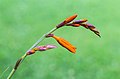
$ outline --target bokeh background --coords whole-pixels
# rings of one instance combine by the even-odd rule
[[[115,1],[109,0],[0,0],[0,75],[2,75],[2,73],[8,66],[9,68],[3,75],[1,79],[6,79],[6,78],[10,72],[14,65],[17,59],[21,57],[27,49],[39,39],[42,35],[50,30],[66,18],[74,14],[78,14],[77,20],[78,19],[86,18],[90,21],[88,22],[94,24],[101,33],[102,38],[97,37],[95,34],[88,30],[82,27],[77,28],[69,27],[65,27],[60,29],[55,32],[56,35],[64,38],[70,42],[77,47],[77,51],[76,54],[73,54],[68,51],[59,45],[55,40],[51,38],[52,39],[49,38],[40,43],[40,45],[50,44],[54,44],[58,46],[58,48],[56,49],[43,52],[39,52],[33,55],[26,58],[17,71],[14,75],[12,79],[120,79],[120,21],[120,9],[119,11],[120,5],[119,6],[120,1],[118,0],[113,0]]]

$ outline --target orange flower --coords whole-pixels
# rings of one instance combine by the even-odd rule
[[[74,15],[69,17],[65,19],[65,22],[68,23],[74,20],[77,16],[77,14]]]
[[[76,47],[75,47],[67,41],[64,39],[54,35],[52,37],[62,46],[71,52],[74,53],[76,52]]]

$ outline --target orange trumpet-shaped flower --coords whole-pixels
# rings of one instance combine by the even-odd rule
[[[62,46],[71,52],[74,53],[76,52],[76,47],[75,47],[67,41],[64,39],[60,37],[53,35],[52,37]]]

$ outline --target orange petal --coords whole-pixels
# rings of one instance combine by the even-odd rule
[[[65,43],[65,44],[73,48],[74,49],[76,49],[76,47],[69,43],[69,42],[62,38],[59,38],[62,40],[59,40]]]
[[[71,16],[67,18],[66,18],[65,22],[68,23],[74,20],[77,16],[77,14],[76,14],[72,16]]]
[[[64,39],[57,36],[53,36],[54,39],[62,46],[71,52],[74,53],[76,52],[76,47],[75,47],[67,41]]]

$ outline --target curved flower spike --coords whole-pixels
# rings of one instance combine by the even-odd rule
[[[52,37],[62,46],[71,52],[74,53],[76,52],[76,47],[75,47],[67,41],[64,39],[60,37],[53,35]]]

